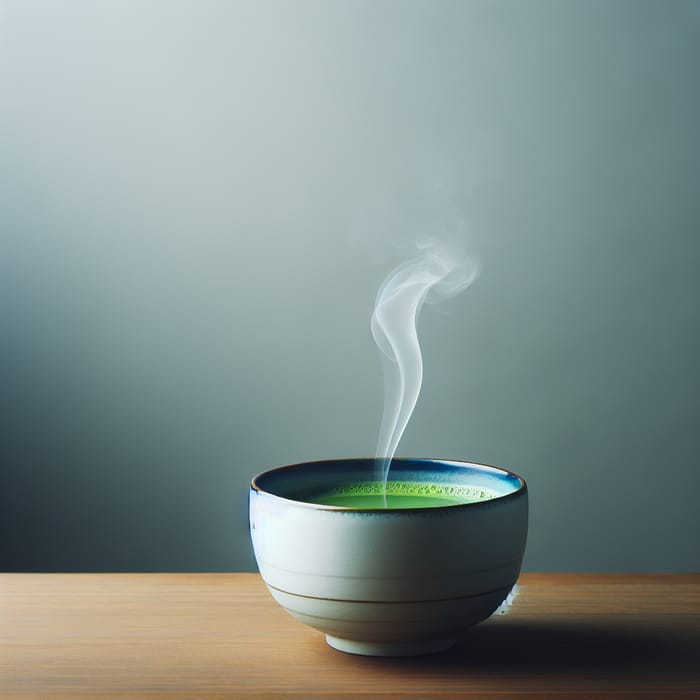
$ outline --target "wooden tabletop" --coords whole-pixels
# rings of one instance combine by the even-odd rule
[[[376,698],[473,696],[487,698],[598,697],[700,697],[700,575],[624,575],[524,574],[512,609],[471,629],[455,649],[431,656],[406,659],[357,657],[328,648],[322,634],[289,617],[271,598],[257,574],[1,574],[0,579],[0,698],[31,698],[296,698],[365,696]]]

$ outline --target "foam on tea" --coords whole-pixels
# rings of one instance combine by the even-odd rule
[[[310,496],[308,500],[317,504],[360,509],[388,508],[392,509],[440,507],[473,503],[494,498],[497,494],[481,487],[455,484],[443,484],[413,481],[386,481],[386,488],[382,482],[374,481],[363,481],[340,486],[328,491]]]

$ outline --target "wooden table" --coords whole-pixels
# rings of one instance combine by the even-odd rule
[[[274,697],[295,698],[364,696],[381,698],[478,696],[487,698],[598,697],[700,697],[700,575],[574,575],[526,574],[521,577],[519,594],[509,614],[494,617],[469,631],[456,649],[432,656],[408,659],[366,658],[344,654],[328,648],[322,634],[295,621],[273,602],[257,574],[1,574],[0,579],[0,698],[217,698]]]

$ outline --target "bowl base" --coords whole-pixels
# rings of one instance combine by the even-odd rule
[[[420,640],[401,642],[381,642],[352,640],[326,635],[327,644],[337,650],[348,653],[367,656],[415,656],[440,652],[453,646],[457,642],[457,637],[451,636],[428,640]]]

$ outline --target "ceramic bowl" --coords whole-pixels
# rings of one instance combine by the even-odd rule
[[[295,618],[325,633],[328,644],[342,651],[366,655],[411,655],[438,651],[452,646],[461,631],[489,617],[507,597],[518,577],[526,542],[528,518],[528,495],[525,480],[508,470],[474,463],[426,459],[393,459],[389,479],[414,483],[451,493],[479,493],[485,500],[424,508],[357,508],[314,503],[314,495],[346,484],[374,481],[374,459],[348,459],[305,463],[278,468],[260,474],[252,480],[250,494],[250,525],[252,542],[260,573],[274,599]]]

